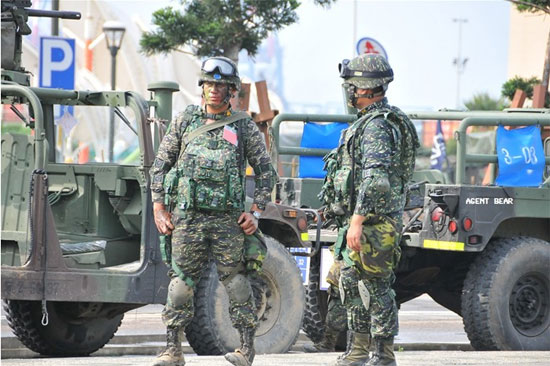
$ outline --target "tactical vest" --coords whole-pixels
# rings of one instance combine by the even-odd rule
[[[243,144],[240,134],[242,121],[238,121],[220,128],[200,135],[189,142],[184,151],[179,157],[177,165],[178,186],[176,205],[181,210],[199,210],[224,212],[244,209],[244,196],[242,170],[243,153],[239,150],[239,146]],[[223,138],[223,128],[231,128],[239,137],[237,146]],[[184,136],[192,131],[189,127],[185,129]]]
[[[419,143],[415,128],[406,115],[397,108],[389,106],[385,108],[375,110],[358,119],[348,129],[344,130],[339,146],[324,157],[327,174],[319,197],[333,215],[350,217],[353,213],[356,203],[356,193],[362,181],[359,150],[362,134],[366,127],[376,118],[384,118],[391,131],[393,152],[390,165],[387,169],[390,186],[390,191],[387,199],[375,202],[374,214],[387,214],[401,210],[404,206],[406,197],[405,192],[406,183],[411,179],[414,168],[415,153]]]

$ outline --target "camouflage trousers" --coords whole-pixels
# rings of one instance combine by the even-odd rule
[[[346,331],[348,327],[347,316],[347,311],[345,307],[340,298],[339,291],[338,287],[331,285],[328,290],[329,294],[327,314],[326,316],[325,325],[326,329],[331,329],[338,332]]]
[[[338,286],[341,268],[343,263],[342,261],[335,261],[332,265],[327,276],[327,282],[329,283],[328,294],[329,295],[327,313],[325,323],[326,329],[331,329],[339,332],[347,330],[347,311],[341,300]]]
[[[355,332],[364,333],[369,333],[374,337],[386,337],[398,335],[398,312],[395,300],[395,293],[391,287],[395,279],[393,271],[400,258],[399,238],[400,234],[397,228],[401,227],[400,217],[377,216],[368,218],[363,226],[363,239],[360,253],[347,250],[346,266],[341,270],[340,286],[344,304],[347,310],[349,328]]]
[[[257,236],[245,236],[241,228],[236,222],[241,212],[217,213],[210,213],[191,211],[178,211],[173,216],[173,221],[175,228],[172,234],[172,261],[178,269],[177,274],[175,270],[170,270],[169,274],[172,278],[179,277],[194,289],[200,280],[201,276],[209,261],[214,261],[220,282],[237,273],[245,275],[255,274],[261,270],[261,265],[267,251],[264,243],[259,240]],[[193,297],[189,298],[183,305],[176,307],[171,299],[170,291],[162,315],[163,323],[169,328],[183,329],[192,320],[194,313]],[[229,308],[230,318],[234,327],[238,329],[256,327],[257,319],[253,295],[247,301],[240,303],[230,300]],[[247,255],[250,259],[248,269],[246,261]]]

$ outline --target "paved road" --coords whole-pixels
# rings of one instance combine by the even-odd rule
[[[396,340],[396,347],[401,350],[396,352],[399,366],[442,366],[446,365],[461,366],[513,366],[522,365],[550,366],[550,352],[472,352],[460,317],[434,303],[428,296],[424,295],[403,305],[400,311],[400,333]],[[102,349],[89,357],[77,358],[41,358],[35,353],[16,347],[16,342],[2,315],[2,366],[30,366],[88,365],[101,366],[130,365],[134,366],[150,365],[154,356],[164,344],[164,328],[160,319],[161,306],[147,306],[127,313],[119,330],[111,342]],[[257,356],[253,366],[291,366],[328,365],[336,359],[338,353],[310,354],[300,352],[304,344],[309,341],[303,333],[290,353],[282,354]],[[216,366],[229,365],[222,356],[197,356],[184,341],[187,365]]]
[[[402,305],[400,312],[400,332],[396,340],[397,345],[406,350],[470,350],[469,342],[464,332],[461,318],[457,315],[436,304],[429,296],[424,295]],[[157,353],[164,344],[165,330],[160,317],[162,306],[158,305],[150,305],[126,313],[121,326],[111,342],[95,354],[108,356],[115,355],[147,355]],[[2,340],[2,358],[11,358],[32,357],[37,355],[23,347],[13,335],[2,314],[1,328]],[[305,334],[301,334],[296,345],[292,347],[294,351],[301,351],[303,344],[310,341]],[[186,353],[193,353],[192,349],[184,341],[184,349]]]
[[[450,351],[405,351],[396,353],[397,361],[399,366],[510,366],[549,366],[550,352],[472,352]],[[53,358],[31,359],[16,359],[2,360],[2,366],[59,366],[60,364],[70,366],[86,366],[90,365],[99,366],[114,366],[118,365],[137,366],[151,366],[153,356],[94,357],[83,358],[71,358],[57,359]],[[258,355],[254,362],[254,366],[288,366],[292,365],[301,366],[323,366],[328,365],[336,359],[337,355],[328,353],[320,354],[289,353],[274,355]],[[215,366],[229,366],[228,362],[224,360],[223,356],[186,356],[186,365]]]

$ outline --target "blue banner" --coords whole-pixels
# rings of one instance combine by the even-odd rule
[[[442,130],[441,120],[438,120],[437,123],[436,132],[433,138],[433,148],[432,146],[430,161],[431,169],[437,169],[443,171],[444,167],[444,163],[445,163],[447,159],[445,142]]]
[[[538,126],[531,126],[509,130],[500,125],[497,130],[496,141],[499,173],[495,183],[500,186],[537,186],[542,183],[545,160],[542,144],[541,135]]]
[[[331,149],[337,146],[339,141],[342,130],[348,127],[348,123],[339,123],[321,124],[309,122],[306,122],[304,126],[300,147],[311,148]],[[323,169],[324,163],[321,156],[300,156],[299,163],[299,177],[304,178],[324,178],[326,173]]]

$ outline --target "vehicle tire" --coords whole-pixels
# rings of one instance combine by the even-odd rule
[[[103,347],[114,335],[121,323],[124,314],[117,315],[111,318],[101,317],[79,317],[72,314],[79,303],[59,302],[47,302],[48,322],[46,326],[42,326],[42,310],[40,301],[4,300],[4,309],[8,323],[16,337],[29,349],[42,355],[55,356],[86,356]]]
[[[550,243],[542,240],[528,237],[517,237],[513,238],[503,238],[492,240],[472,264],[465,281],[462,297],[462,313],[465,330],[472,345],[476,350],[550,350]]]
[[[259,325],[256,331],[255,348],[257,354],[272,353],[285,353],[290,349],[297,339],[302,321],[305,301],[301,274],[294,259],[284,246],[272,238],[266,237],[268,252],[263,265],[263,273],[262,278],[266,284],[266,290],[260,294],[262,301],[257,305],[258,311]],[[239,347],[239,336],[237,330],[232,327],[228,311],[229,301],[224,287],[218,280],[216,268],[214,263],[210,263],[195,291],[195,315],[191,323],[186,327],[185,332],[188,341],[196,353],[200,355],[218,355],[230,352]]]
[[[321,290],[320,287],[321,280],[320,275],[320,263],[321,255],[319,254],[310,259],[309,281],[305,289],[306,302],[304,312],[304,318],[302,328],[304,332],[312,342],[317,343],[323,339],[325,328],[325,321],[328,309],[328,295],[327,291]],[[342,331],[339,335],[336,344],[336,350],[342,351],[346,349],[347,331]]]
[[[327,292],[320,290],[320,260],[321,256],[320,253],[312,258],[311,256],[310,263],[309,280],[305,290],[305,297],[306,299],[302,329],[309,338],[309,339],[315,343],[320,342],[323,338],[325,327],[325,321],[327,310]]]

